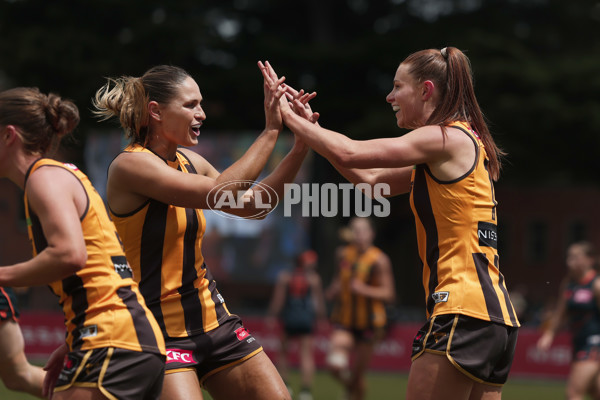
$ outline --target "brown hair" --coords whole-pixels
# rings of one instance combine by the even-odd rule
[[[147,145],[149,117],[147,106],[150,101],[166,104],[174,98],[181,83],[190,76],[185,70],[179,67],[167,65],[160,65],[152,68],[145,72],[143,76],[139,77],[123,76],[119,78],[107,78],[107,83],[97,91],[92,101],[95,110],[92,112],[102,120],[106,120],[112,117],[118,117],[127,137],[133,143],[138,143],[144,146]]]
[[[594,246],[591,242],[587,241],[583,240],[585,241],[580,241],[569,244],[569,248],[576,246],[581,248],[584,253],[587,257],[595,259],[597,258],[598,254]]]
[[[489,173],[494,180],[498,180],[501,167],[501,157],[506,154],[494,142],[476,98],[473,85],[473,76],[470,61],[462,51],[454,47],[448,47],[441,50],[433,49],[423,50],[410,55],[401,63],[409,66],[409,74],[419,83],[430,80],[440,89],[440,95],[439,102],[426,123],[430,125],[440,125],[442,129],[453,121],[464,121],[469,123],[482,140],[489,159]]]
[[[62,137],[72,132],[79,122],[80,118],[77,106],[71,100],[64,100],[58,95],[51,93],[47,95],[40,92],[38,88],[20,87],[0,92],[0,126],[14,125],[19,128],[19,135],[23,143],[26,152],[44,155],[55,149]]]

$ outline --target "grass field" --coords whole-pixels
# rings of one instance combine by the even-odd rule
[[[525,380],[516,378],[510,380],[505,386],[503,392],[503,400],[564,400],[564,382],[557,382],[541,380]],[[367,400],[403,400],[408,377],[404,374],[370,373],[368,377],[368,391]],[[313,393],[315,400],[339,400],[342,392],[335,381],[323,371],[316,375]],[[9,391],[0,382],[0,400],[30,400],[35,398],[30,396]],[[294,373],[291,378],[291,386],[298,391],[299,379],[298,374]],[[205,400],[210,400],[210,396],[206,393]]]

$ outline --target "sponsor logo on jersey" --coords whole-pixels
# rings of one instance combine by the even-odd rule
[[[195,362],[193,357],[193,353],[191,350],[177,349],[167,349],[166,353],[167,357],[167,364],[175,362],[186,364],[194,364]]]
[[[132,278],[133,275],[132,270],[127,261],[125,256],[113,256],[111,257],[115,271],[124,279],[127,278]]]
[[[436,304],[442,302],[447,302],[449,297],[449,292],[436,292],[432,294],[432,297],[434,301]]]
[[[487,222],[478,222],[478,231],[477,233],[479,241],[479,246],[490,247],[497,249],[497,240],[498,242],[497,233],[497,227],[495,224]]]

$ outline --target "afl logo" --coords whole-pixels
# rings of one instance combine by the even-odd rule
[[[436,292],[432,294],[432,297],[435,303],[446,302],[448,301],[449,293],[450,292]]]
[[[259,219],[264,217],[273,211],[279,200],[278,196],[274,189],[264,183],[248,180],[237,180],[222,183],[212,189],[207,196],[207,203],[209,208],[227,218],[236,219]],[[230,210],[243,209],[252,202],[251,208],[256,212],[254,214],[242,217],[229,213],[223,210]]]

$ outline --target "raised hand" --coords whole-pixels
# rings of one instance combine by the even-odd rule
[[[309,104],[309,101],[316,97],[317,93],[315,92],[309,93],[305,93],[303,89],[301,89],[300,92],[288,85],[284,85],[287,89],[285,94],[287,99],[291,102],[291,107],[294,112],[298,115],[304,118],[313,123],[317,123],[320,116],[319,112],[313,112]]]
[[[258,66],[264,78],[264,98],[265,120],[265,130],[276,130],[280,132],[282,130],[283,124],[280,108],[280,100],[286,91],[286,89],[283,83],[285,81],[285,77],[279,78],[268,61],[263,64],[260,60]]]

